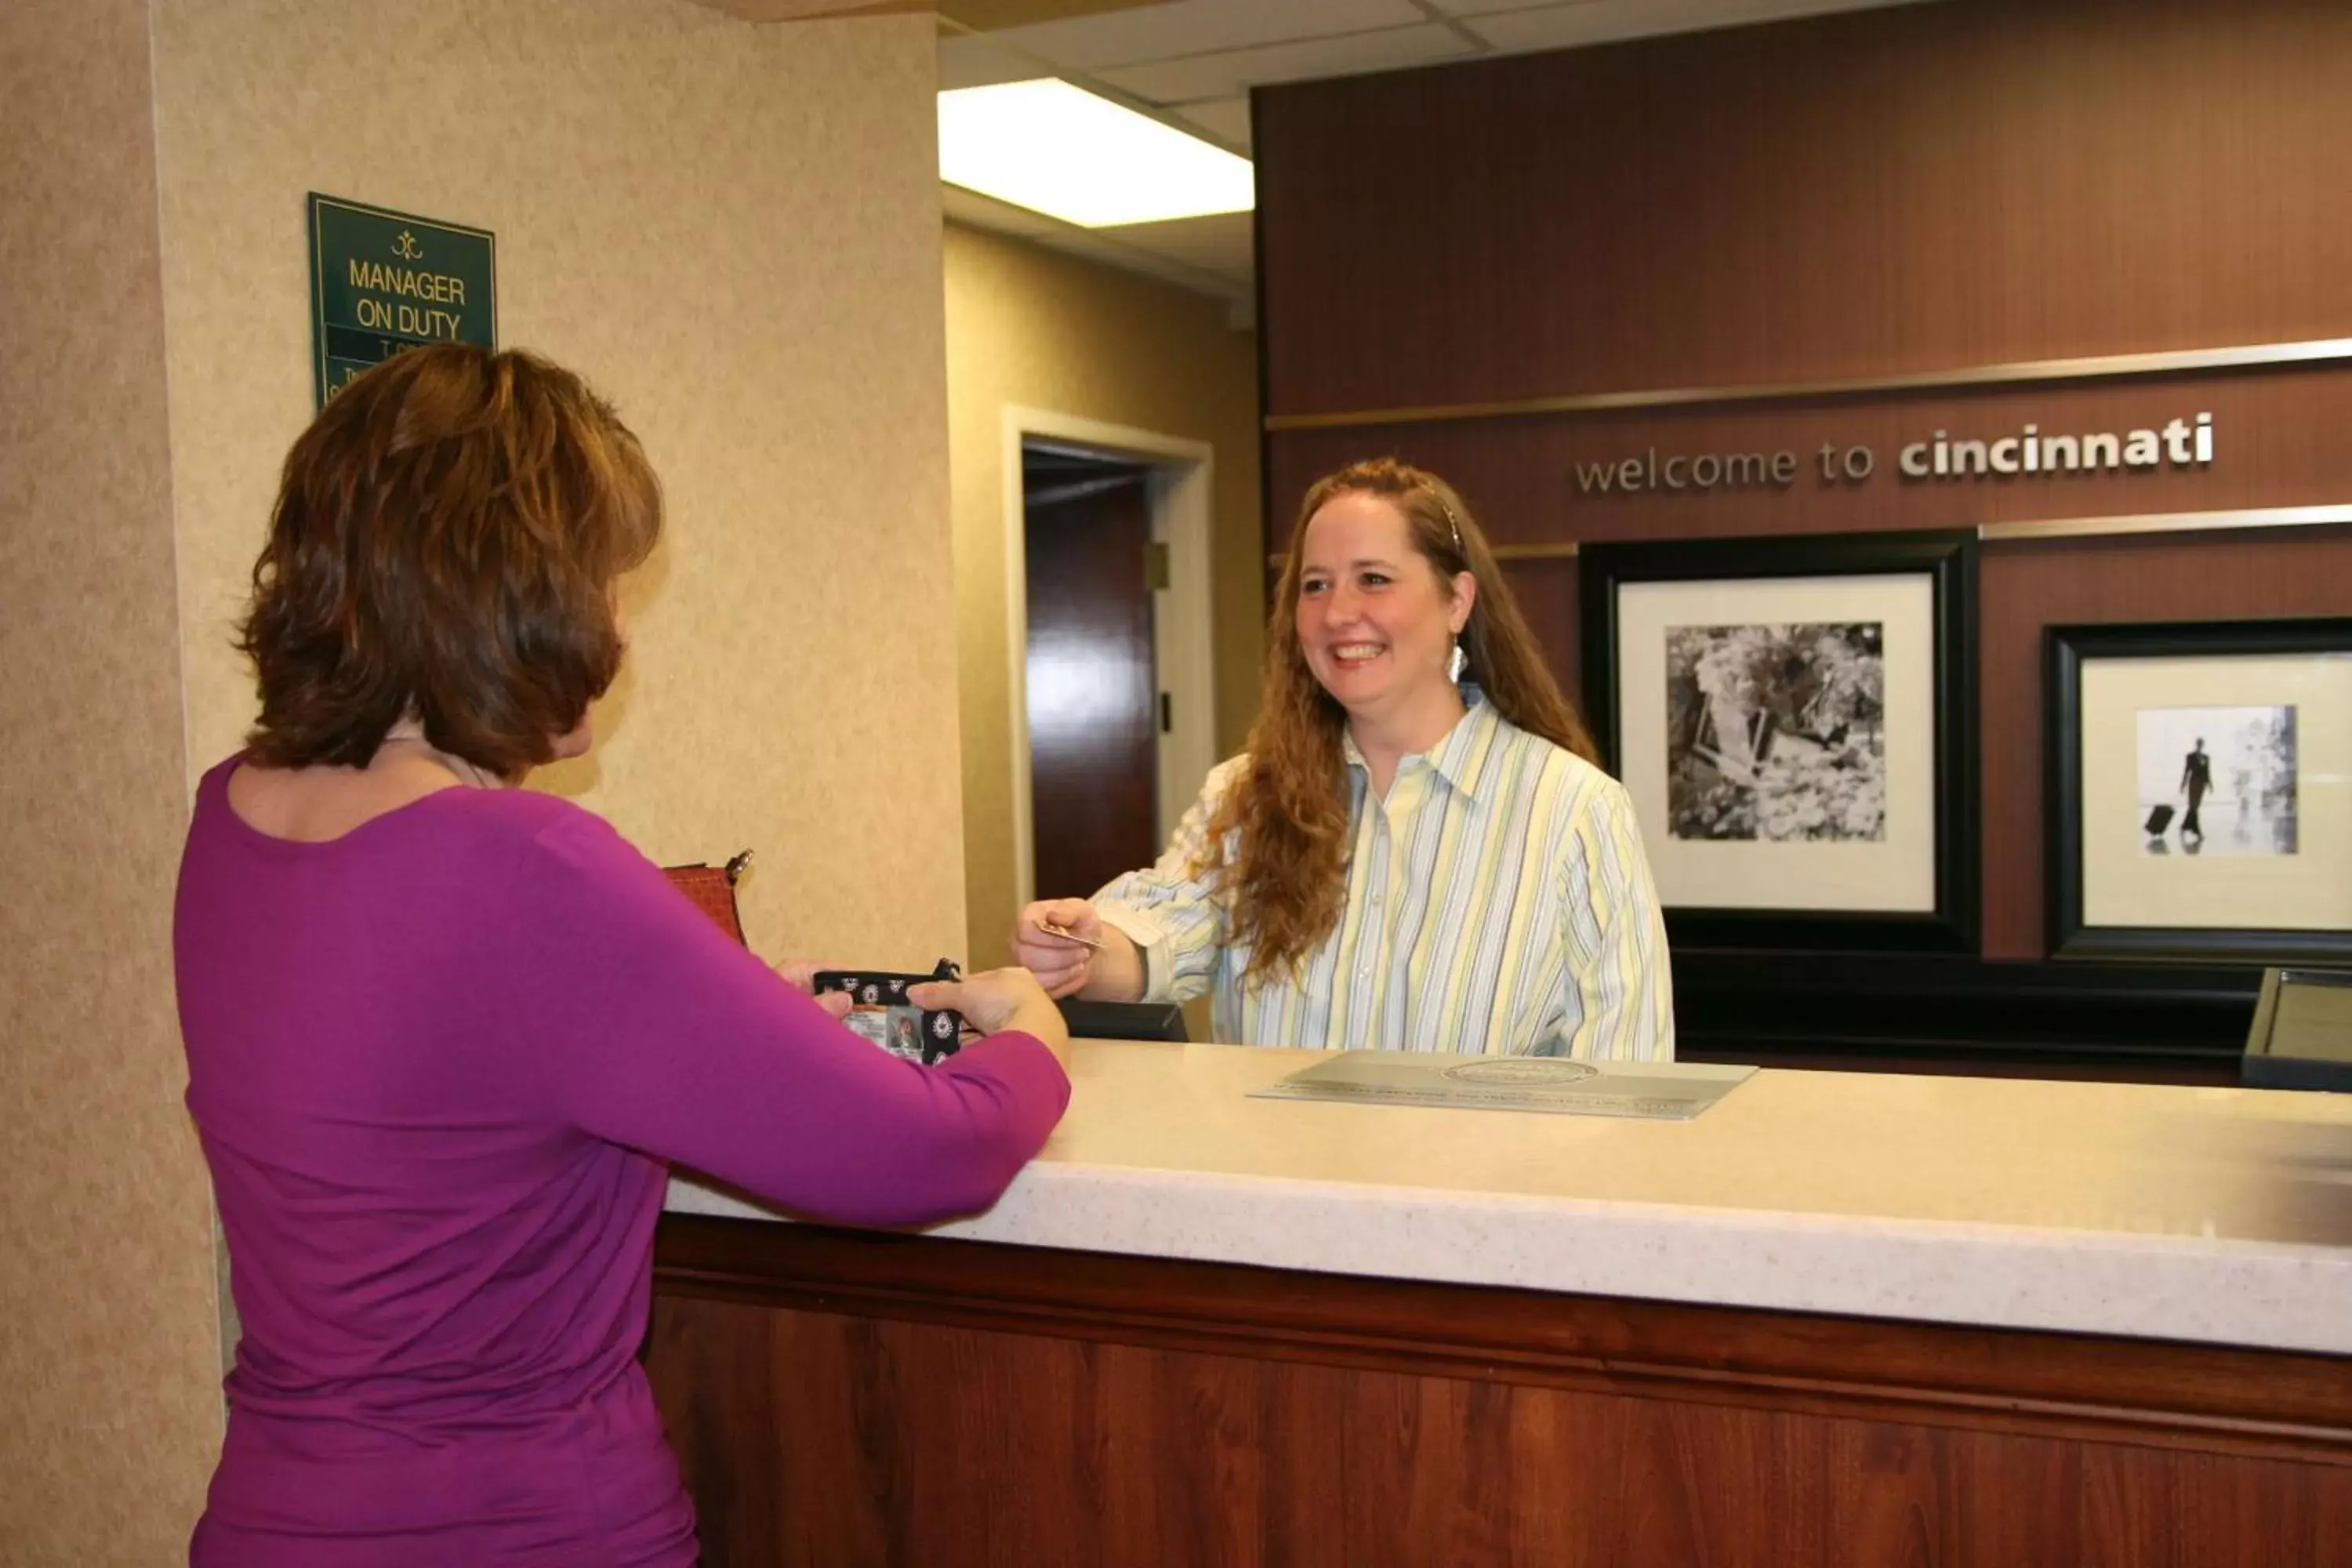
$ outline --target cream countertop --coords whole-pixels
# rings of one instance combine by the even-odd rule
[[[990,1212],[932,1233],[986,1241],[1483,1285],[2352,1353],[2352,1097],[2237,1089],[1763,1070],[1690,1123],[1246,1099],[1247,1092],[1328,1058],[1326,1053],[1082,1041],[1074,1052],[1074,1101],[1046,1149]],[[765,1210],[677,1179],[667,1203],[676,1211],[772,1219]]]

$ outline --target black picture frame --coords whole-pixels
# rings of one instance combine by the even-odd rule
[[[1705,949],[1976,953],[1980,944],[1977,592],[1979,546],[1972,530],[1895,533],[1600,542],[1581,546],[1579,552],[1582,678],[1587,714],[1610,771],[1622,776],[1622,713],[1618,693],[1619,591],[1626,584],[1922,574],[1928,581],[1933,615],[1934,903],[1930,911],[1902,912],[1666,907],[1668,940],[1677,951]]]
[[[2269,930],[2202,926],[2095,926],[2086,923],[2082,801],[2083,742],[2082,675],[2085,660],[2352,654],[2352,617],[2297,617],[2271,619],[2053,626],[2044,629],[2045,946],[2050,958],[2065,960],[2125,960],[2222,964],[2352,963],[2352,931]]]

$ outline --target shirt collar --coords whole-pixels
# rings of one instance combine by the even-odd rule
[[[1434,745],[1421,757],[1453,787],[1475,801],[1483,801],[1481,789],[1490,770],[1488,765],[1502,718],[1476,684],[1465,683],[1461,689],[1465,704],[1465,715]],[[1360,769],[1369,767],[1350,732],[1342,727],[1343,756],[1348,765]]]

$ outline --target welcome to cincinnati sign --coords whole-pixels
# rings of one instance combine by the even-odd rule
[[[2211,413],[2174,417],[2158,427],[2098,432],[2047,431],[2035,422],[1997,436],[1956,435],[1945,428],[1899,447],[1895,467],[1906,483],[1950,483],[2088,473],[2210,468],[2216,454],[2216,429]],[[1594,498],[1648,491],[1699,492],[1786,488],[1814,464],[1824,481],[1861,482],[1877,471],[1876,452],[1867,445],[1821,444],[1809,463],[1793,449],[1661,454],[1654,446],[1639,454],[1573,464],[1577,495]]]

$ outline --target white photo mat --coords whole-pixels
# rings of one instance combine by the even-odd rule
[[[1631,582],[1617,585],[1617,701],[1621,776],[1633,802],[1663,904],[1675,909],[1932,913],[1937,907],[1936,853],[1936,668],[1935,578],[1927,571],[1783,578]],[[1876,841],[1796,842],[1675,838],[1669,809],[1666,640],[1670,627],[1874,622],[1883,626],[1886,785],[1885,837]]]
[[[2078,689],[2083,925],[2145,929],[2352,931],[2352,654],[2084,658]],[[2296,709],[2296,846],[2294,853],[2273,856],[2148,855],[2139,812],[2138,723],[2142,710],[2290,707]]]

